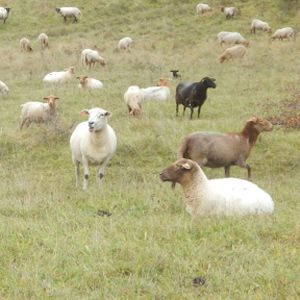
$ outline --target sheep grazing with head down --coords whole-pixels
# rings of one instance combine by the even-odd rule
[[[225,177],[230,177],[230,167],[233,165],[237,165],[248,170],[248,179],[251,180],[251,169],[247,162],[247,159],[260,133],[266,131],[271,131],[273,128],[272,124],[267,120],[260,117],[253,117],[247,121],[243,130],[238,133],[222,133],[196,132],[187,135],[182,141],[177,153],[177,158],[188,158],[194,160],[202,167],[204,166],[214,168],[225,167]]]
[[[0,79],[0,90],[3,96],[5,96],[9,93],[9,89],[7,85],[2,81]]]
[[[0,7],[0,19],[3,19],[3,23],[6,23],[6,19],[9,17],[9,13],[11,9],[12,8],[8,8]]]
[[[201,216],[210,216],[214,215],[219,216],[232,216],[255,215],[272,214],[274,211],[274,203],[270,195],[253,183],[245,180],[234,178],[213,179],[209,180],[204,173],[199,165],[194,161],[187,159],[180,159],[160,172],[159,176],[162,181],[171,181],[173,188],[177,182],[182,186],[185,201],[187,205],[186,210],[192,217]]]
[[[45,33],[41,33],[38,37],[38,42],[40,43],[41,47],[42,51],[43,50],[48,47],[48,37]]]
[[[20,44],[21,52],[26,52],[33,51],[33,48],[31,47],[29,39],[28,39],[24,37],[25,38],[23,38],[20,40]]]
[[[294,39],[295,36],[293,28],[289,27],[285,27],[277,30],[275,32],[271,37],[271,41],[273,41],[275,39],[284,40],[282,39],[287,39],[291,40]]]
[[[84,173],[83,190],[87,189],[89,174],[89,165],[97,165],[97,183],[100,188],[101,182],[104,175],[103,174],[105,168],[108,162],[116,150],[117,140],[115,133],[111,126],[107,124],[107,120],[112,114],[108,111],[98,107],[90,109],[85,109],[80,112],[80,115],[87,115],[89,120],[78,124],[71,136],[70,141],[70,145],[72,153],[72,159],[75,166],[76,186],[78,186],[79,176],[79,165],[82,164],[84,169]]]
[[[129,114],[129,115],[138,116],[141,114],[142,108],[141,104],[143,99],[143,94],[141,90],[138,86],[130,86],[127,90],[124,95],[124,101],[128,108]]]
[[[248,40],[243,37],[240,33],[236,32],[232,32],[222,31],[223,32],[219,32],[217,36],[218,37],[219,45],[221,46],[224,44],[230,45],[241,44],[247,46],[250,44]]]
[[[75,68],[73,67],[69,67],[67,70],[63,71],[58,71],[52,72],[48,74],[44,77],[43,81],[46,82],[54,84],[60,84],[69,83],[72,79],[74,73],[75,75]]]
[[[219,60],[222,64],[226,59],[227,61],[230,59],[235,58],[233,59],[245,57],[244,56],[247,50],[246,49],[244,46],[239,45],[237,46],[233,46],[235,47],[228,48],[223,52],[219,58]]]
[[[197,4],[196,8],[197,14],[204,14],[205,12],[212,11],[212,9],[208,4],[200,3],[198,4]]]
[[[96,62],[100,62],[99,63],[103,68],[106,64],[106,62],[104,58],[99,54],[97,50],[89,49],[84,49],[81,54],[81,59],[82,65],[87,66],[90,68],[95,65]]]
[[[251,28],[250,32],[255,34],[256,30],[259,30],[271,33],[272,31],[272,30],[268,23],[266,22],[264,22],[260,20],[255,19],[253,20],[252,20],[251,24]]]
[[[201,108],[205,101],[207,97],[207,88],[216,88],[215,79],[208,77],[203,77],[200,82],[196,82],[184,81],[179,83],[176,88],[175,101],[176,99],[176,116],[178,116],[178,107],[181,103],[184,106],[183,113],[184,114],[187,106],[191,109],[190,118],[192,120],[193,110],[196,107],[198,107],[198,119],[200,116],[200,112]]]
[[[237,8],[235,7],[227,7],[221,6],[220,8],[221,12],[223,12],[225,14],[226,18],[227,19],[236,17],[237,12]]]
[[[121,51],[123,50],[126,51],[130,52],[131,47],[133,42],[131,38],[129,37],[124,37],[126,38],[122,38],[118,43],[118,50]]]
[[[76,7],[60,7],[55,9],[57,13],[58,13],[64,18],[64,22],[68,21],[67,20],[67,18],[74,18],[73,23],[77,23],[79,15],[81,15],[81,11]]]
[[[32,123],[41,123],[50,122],[55,118],[56,114],[56,109],[57,107],[56,102],[59,98],[53,95],[49,95],[49,96],[42,98],[48,102],[46,103],[30,101],[20,106],[22,107],[21,118],[20,128],[21,130],[25,124],[27,127]]]

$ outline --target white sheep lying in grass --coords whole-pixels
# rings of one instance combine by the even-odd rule
[[[78,21],[77,18],[81,15],[81,11],[76,7],[59,7],[61,8],[56,8],[57,13],[62,14],[60,15],[64,18],[64,22],[66,22],[67,18],[74,18],[73,23],[74,23]]]
[[[50,122],[56,115],[56,109],[57,107],[56,102],[59,98],[53,95],[49,95],[49,96],[42,98],[47,101],[47,103],[37,102],[26,102],[25,104],[21,105],[22,109],[21,116],[20,128],[21,130],[26,123],[27,128],[31,123],[39,123]]]
[[[141,113],[141,104],[143,99],[143,95],[141,89],[137,86],[130,86],[127,90],[124,95],[124,101],[128,108],[129,112],[129,114],[135,116],[139,116]]]
[[[257,30],[260,30],[265,31],[271,33],[272,31],[272,30],[268,23],[266,22],[264,22],[260,20],[255,19],[253,20],[252,20],[251,24],[251,28],[250,32],[255,34],[256,29]]]
[[[0,19],[3,19],[3,23],[5,23],[7,18],[9,17],[9,13],[11,8],[8,8],[0,7]]]
[[[152,86],[154,87],[141,88],[141,91],[143,95],[143,100],[166,100],[170,98],[171,97],[170,90],[167,86]]]
[[[212,11],[212,9],[208,4],[200,3],[196,6],[197,15],[198,14],[204,14],[205,12]]]
[[[41,33],[38,37],[38,42],[40,43],[41,47],[42,50],[48,47],[48,37],[45,33]]]
[[[162,171],[159,176],[162,181],[171,181],[173,188],[176,183],[180,183],[182,187],[186,204],[187,204],[186,211],[194,217],[199,216],[224,215],[227,216],[240,215],[249,215],[272,214],[274,210],[274,204],[270,195],[253,183],[245,180],[234,178],[213,179],[209,180],[196,162],[188,159],[180,159],[169,166]]]
[[[85,75],[81,75],[81,76],[76,77],[76,79],[79,79],[79,83],[78,87],[82,89],[102,89],[103,87],[103,86],[102,82],[98,80],[93,78],[89,78],[89,77]]]
[[[33,51],[33,49],[30,44],[30,40],[29,39],[24,37],[24,39],[23,37],[20,41],[20,47],[22,52],[26,52]]]
[[[106,62],[104,58],[99,54],[97,50],[89,49],[84,49],[81,54],[81,59],[82,65],[87,66],[89,66],[89,68],[97,62],[99,62],[100,65],[104,67],[106,64]]]
[[[232,58],[242,58],[245,54],[247,50],[246,49],[244,46],[239,45],[237,46],[233,46],[235,47],[228,48],[223,52],[219,58],[219,60],[222,64],[226,59],[227,61]]]
[[[88,115],[89,117],[88,121],[82,122],[78,124],[71,136],[70,141],[70,145],[72,153],[72,159],[75,166],[76,182],[76,186],[78,186],[79,176],[79,164],[82,163],[84,170],[84,175],[83,190],[87,189],[89,174],[89,165],[97,165],[97,181],[99,188],[103,177],[103,172],[109,160],[112,156],[116,149],[117,143],[117,139],[114,131],[111,126],[107,124],[107,118],[112,115],[109,111],[96,107],[98,108],[85,109],[80,112],[81,115]]]
[[[118,43],[118,49],[121,50],[130,51],[132,44],[133,41],[132,40],[130,37],[124,37],[126,38],[122,38]]]
[[[52,72],[48,74],[44,77],[43,81],[46,82],[54,84],[59,83],[69,83],[72,79],[73,74],[75,74],[75,69],[74,67],[70,67],[65,71],[58,71]]]
[[[273,41],[275,39],[283,40],[284,39],[288,39],[290,40],[294,38],[294,32],[293,28],[289,27],[285,27],[277,30],[275,32],[271,37],[271,41]]]
[[[3,96],[5,96],[9,93],[9,89],[7,85],[2,81],[0,79],[0,90]]]

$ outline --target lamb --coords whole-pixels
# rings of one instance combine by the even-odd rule
[[[2,81],[0,79],[0,90],[3,96],[5,96],[9,93],[9,89],[7,85]]]
[[[64,22],[68,21],[67,20],[67,18],[74,18],[73,23],[77,23],[78,20],[77,19],[81,13],[81,11],[76,7],[59,7],[61,8],[56,8],[57,13],[62,14],[60,15],[64,18]]]
[[[78,186],[79,176],[79,164],[82,163],[84,170],[83,190],[87,189],[89,174],[89,165],[97,165],[97,183],[100,188],[104,170],[109,160],[113,155],[116,149],[117,143],[117,139],[114,131],[111,126],[107,124],[107,120],[112,114],[108,111],[98,107],[90,109],[85,109],[80,112],[80,115],[89,115],[88,121],[82,122],[78,124],[71,136],[70,140],[70,144],[72,155],[72,159],[75,166],[76,186]]]
[[[106,62],[104,58],[100,56],[100,55],[97,50],[88,49],[84,49],[81,54],[81,59],[82,65],[87,66],[89,66],[89,68],[97,62],[99,62],[100,65],[104,67],[106,64]]]
[[[248,173],[248,179],[251,180],[251,168],[246,161],[260,133],[266,131],[271,131],[273,128],[272,124],[267,120],[257,116],[249,119],[241,132],[237,133],[219,133],[195,132],[188,135],[183,139],[177,153],[177,158],[188,158],[194,160],[202,167],[204,166],[214,168],[225,167],[225,177],[230,177],[230,168],[233,164],[247,169]]]
[[[168,86],[169,81],[173,81],[172,80],[171,78],[164,77],[160,77],[157,82],[156,85],[157,86]]]
[[[291,27],[286,27],[276,30],[275,33],[270,37],[271,41],[273,41],[275,39],[284,40],[282,39],[287,39],[291,40],[295,36],[294,31]]]
[[[237,11],[236,7],[227,7],[221,6],[220,8],[221,12],[223,12],[225,14],[226,18],[227,19],[236,17]]]
[[[227,60],[227,61],[232,58],[242,58],[245,54],[247,50],[246,49],[244,46],[239,45],[237,46],[233,46],[235,47],[228,48],[223,52],[219,58],[219,59],[221,63]]]
[[[143,94],[141,90],[138,86],[130,86],[127,90],[124,95],[124,101],[128,108],[129,112],[129,114],[134,116],[138,116],[141,114],[141,110],[142,106],[141,105],[143,98]]]
[[[23,37],[20,41],[20,47],[22,52],[26,52],[33,51],[33,48],[31,47],[29,39],[24,37],[24,39]]]
[[[12,8],[8,8],[0,7],[0,19],[3,19],[3,23],[6,23],[6,19],[9,17],[9,13],[11,9]]]
[[[103,86],[102,82],[98,80],[93,78],[89,78],[89,77],[85,75],[81,75],[81,76],[76,77],[77,80],[78,78],[80,83],[79,83],[78,87],[82,89],[102,89],[103,87]]]
[[[69,67],[67,70],[63,71],[58,71],[52,72],[48,74],[44,77],[43,81],[46,82],[54,84],[61,83],[69,83],[72,79],[73,74],[75,74],[75,68],[73,67]]]
[[[37,102],[26,102],[25,104],[21,105],[22,109],[21,118],[20,128],[21,130],[26,123],[27,128],[31,123],[43,123],[51,121],[56,115],[56,109],[57,107],[56,102],[59,98],[53,95],[49,95],[49,96],[42,98],[47,101],[47,103]]]
[[[130,37],[124,37],[126,38],[122,38],[118,43],[118,50],[124,50],[130,52],[130,51],[132,44],[133,41],[132,40]]]
[[[270,195],[255,184],[246,180],[231,178],[213,179],[209,180],[204,173],[199,165],[194,161],[187,159],[180,159],[175,162],[160,172],[159,176],[162,181],[171,181],[173,188],[178,181],[182,187],[186,204],[186,210],[192,217],[203,216],[235,216],[258,215],[266,215],[274,213],[274,203]]]
[[[251,28],[250,32],[255,34],[256,29],[259,30],[265,31],[271,33],[272,31],[272,30],[268,23],[266,22],[264,22],[260,20],[255,19],[253,20],[252,20],[251,24]]]
[[[199,3],[196,8],[197,14],[204,14],[205,12],[212,11],[212,8],[208,5],[209,4]]]
[[[48,47],[48,37],[45,33],[41,33],[38,37],[38,40],[41,46],[41,48],[42,50]]]
[[[220,46],[222,46],[223,42],[224,44],[233,45],[238,44],[242,44],[246,46],[249,46],[249,41],[244,38],[240,33],[236,32],[229,32],[225,31],[218,33],[218,35],[217,35]]]
[[[201,108],[205,101],[207,97],[207,88],[216,88],[215,79],[208,77],[203,77],[200,82],[196,82],[184,81],[179,83],[176,88],[175,101],[176,99],[176,116],[178,116],[178,107],[181,103],[184,107],[183,114],[185,114],[186,107],[191,108],[190,119],[192,119],[193,111],[194,107],[198,107],[198,119],[200,116],[200,112]]]
[[[163,101],[168,99],[171,97],[170,90],[167,86],[151,86],[153,87],[142,88],[141,91],[143,95],[143,100],[158,100]]]

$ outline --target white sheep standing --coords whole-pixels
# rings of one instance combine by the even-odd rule
[[[9,89],[7,85],[2,81],[0,79],[0,90],[3,96],[5,96],[9,93]]]
[[[102,89],[103,87],[103,86],[102,82],[98,80],[93,78],[89,78],[89,77],[85,75],[81,75],[75,78],[79,80],[79,83],[78,88],[85,89]]]
[[[81,54],[81,59],[82,65],[87,66],[89,66],[89,68],[97,62],[99,62],[100,65],[104,67],[106,64],[106,62],[104,58],[99,54],[97,50],[89,49],[84,49]]]
[[[225,15],[227,19],[236,17],[237,12],[237,8],[235,7],[226,7],[222,6],[220,7],[221,13],[222,11]]]
[[[205,12],[212,11],[212,9],[208,4],[200,3],[198,4],[197,4],[196,8],[197,14],[204,14]]]
[[[121,39],[118,43],[118,49],[120,50],[124,50],[129,52],[131,48],[133,42],[131,38],[129,37],[125,37]]]
[[[219,60],[222,64],[226,59],[227,61],[232,58],[242,58],[245,54],[247,50],[244,46],[238,45],[239,46],[234,46],[226,49],[221,55],[219,58]]]
[[[3,19],[3,23],[5,23],[7,18],[9,17],[9,13],[11,9],[12,8],[8,8],[0,7],[0,19]]]
[[[294,38],[294,32],[293,28],[289,27],[285,27],[277,30],[275,32],[271,37],[271,41],[273,41],[275,39],[284,40],[282,39],[287,39],[292,40],[290,39]]]
[[[56,116],[56,109],[57,107],[56,102],[59,98],[53,95],[49,95],[49,96],[42,98],[47,101],[47,103],[31,101],[21,105],[22,109],[21,116],[20,128],[21,130],[26,123],[27,128],[31,123],[42,123],[50,121]]]
[[[217,35],[220,46],[222,46],[223,42],[224,44],[233,45],[238,44],[242,44],[246,46],[249,46],[249,41],[244,38],[240,33],[236,32],[231,32],[223,31],[219,33]]]
[[[20,47],[22,52],[26,52],[33,51],[33,49],[30,44],[30,40],[29,39],[24,37],[24,39],[23,37],[20,41]]]
[[[142,106],[141,105],[143,98],[143,94],[141,90],[138,86],[130,86],[124,94],[124,101],[128,108],[129,114],[134,116],[138,116],[141,114],[141,110]]]
[[[266,22],[264,22],[260,20],[255,19],[253,20],[252,20],[251,24],[251,28],[250,32],[255,34],[256,29],[257,30],[260,30],[265,31],[271,33],[272,31],[272,30],[268,23]]]
[[[78,186],[79,176],[79,164],[82,163],[84,170],[83,190],[87,189],[89,174],[89,165],[97,165],[97,183],[100,188],[104,170],[109,160],[112,156],[116,149],[117,143],[117,139],[114,131],[111,126],[107,124],[107,120],[112,114],[108,111],[98,107],[90,109],[85,109],[80,112],[80,115],[89,115],[88,121],[82,122],[78,124],[71,136],[70,141],[70,145],[72,153],[72,159],[75,166],[76,186]]]
[[[56,8],[57,13],[62,14],[60,15],[64,18],[64,22],[66,22],[67,18],[74,18],[73,23],[74,23],[78,21],[77,18],[81,15],[81,11],[76,7],[59,7],[61,8]]]
[[[159,100],[163,101],[168,99],[171,97],[170,90],[167,86],[151,86],[153,87],[142,88],[141,91],[143,95],[143,100]]]
[[[75,74],[75,69],[74,67],[70,67],[67,70],[63,71],[56,71],[49,73],[44,77],[43,81],[46,82],[54,84],[59,83],[69,83],[72,79],[73,74]]]
[[[272,214],[274,211],[274,203],[270,195],[253,183],[245,180],[234,178],[208,179],[198,164],[192,160],[186,159],[180,159],[163,170],[162,170],[159,176],[162,181],[171,181],[173,188],[176,183],[180,183],[182,187],[186,204],[187,204],[186,211],[194,217],[199,216],[223,215],[227,216],[240,215],[251,215]]]
[[[43,33],[41,33],[38,37],[38,42],[40,43],[41,47],[42,50],[48,47],[48,38],[47,34]]]

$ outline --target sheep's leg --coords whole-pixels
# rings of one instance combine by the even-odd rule
[[[67,20],[67,19],[64,15],[64,22],[68,21]]]
[[[75,169],[75,173],[76,183],[76,187],[78,187],[79,177],[79,162],[78,161],[74,161]]]
[[[199,104],[198,111],[198,119],[200,117],[200,113],[201,107]]]
[[[247,163],[246,166],[248,173],[248,180],[251,181],[251,168]]]
[[[88,185],[88,179],[90,175],[88,165],[88,160],[84,157],[82,157],[82,163],[84,170],[84,177],[83,186],[83,190],[86,190]]]
[[[190,115],[190,119],[192,119],[193,111],[193,106],[190,106],[191,111]]]
[[[178,116],[178,108],[179,104],[177,102],[176,104],[176,116]]]
[[[97,184],[100,188],[102,180],[102,179],[104,175],[103,173],[106,166],[108,162],[108,160],[107,160],[105,161],[101,164],[102,165],[97,166]]]
[[[77,23],[77,19],[75,15],[74,18],[73,23]]]
[[[226,166],[224,167],[225,169],[225,176],[226,178],[230,177],[230,166]]]

